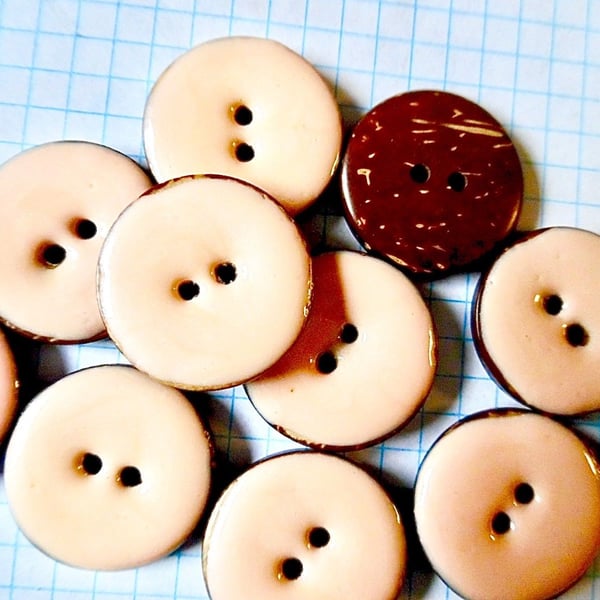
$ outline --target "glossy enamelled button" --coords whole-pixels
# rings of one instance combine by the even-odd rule
[[[454,94],[436,91],[415,91],[392,97],[379,104],[360,120],[353,131],[344,156],[342,172],[342,188],[347,218],[354,233],[368,250],[387,258],[410,274],[439,278],[451,271],[463,270],[501,243],[515,228],[522,201],[523,183],[521,166],[515,147],[504,129],[489,113],[475,103]]]
[[[204,574],[211,600],[247,599],[252,600],[306,600],[312,598],[342,598],[346,600],[391,600],[397,597],[405,571],[406,547],[403,528],[396,509],[381,486],[362,469],[339,457],[311,452],[295,452],[272,457],[253,466],[230,485],[218,501],[209,520],[203,546]]]
[[[566,227],[556,227],[530,233],[505,251],[481,278],[473,307],[473,330],[477,350],[485,366],[505,390],[525,403],[547,412],[569,415],[600,410],[600,381],[598,374],[600,361],[600,236],[589,231]]]
[[[252,183],[272,195],[292,214],[300,212],[316,199],[328,183],[338,163],[341,144],[341,120],[338,105],[329,87],[314,68],[298,54],[276,41],[249,37],[228,37],[201,44],[181,56],[159,77],[148,99],[144,117],[144,144],[150,168],[158,181],[199,173],[216,173],[236,177]]]
[[[569,429],[545,416],[525,411],[496,410],[470,417],[450,429],[434,444],[421,465],[415,486],[415,514],[418,534],[424,549],[434,569],[448,585],[463,597],[472,600],[540,600],[553,598],[576,582],[592,564],[600,546],[600,486],[597,461],[587,445]]]
[[[4,475],[9,506],[19,526],[28,539],[51,557],[77,567],[106,570],[132,568],[155,560],[177,548],[193,530],[202,514],[208,495],[211,471],[211,449],[207,434],[190,403],[180,392],[157,382],[129,366],[103,366],[88,369],[69,375],[47,388],[32,401],[18,421],[7,450]]]
[[[106,334],[96,300],[96,266],[101,245],[110,226],[122,210],[150,186],[150,180],[141,168],[126,156],[100,145],[84,142],[55,142],[36,147],[19,154],[0,167],[0,222],[4,225],[0,240],[0,318],[9,327],[35,338],[50,342],[74,343],[101,337]]]
[[[124,211],[108,234],[99,262],[99,296],[101,311],[111,337],[133,364],[163,382],[187,389],[218,389],[244,382],[270,367],[291,346],[303,326],[308,309],[311,287],[310,258],[299,230],[288,214],[266,194],[247,184],[229,178],[195,176],[178,179],[154,188]]]
[[[313,298],[307,322],[297,341],[281,360],[261,376],[246,385],[248,395],[261,414],[280,431],[301,442],[315,447],[356,448],[382,439],[401,427],[413,416],[425,399],[432,385],[436,366],[436,338],[431,315],[419,292],[403,273],[383,260],[355,252],[341,251],[320,255],[313,259]]]

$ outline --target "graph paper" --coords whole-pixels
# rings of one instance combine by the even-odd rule
[[[348,128],[374,105],[392,95],[415,89],[439,89],[458,93],[482,105],[506,127],[518,148],[525,174],[525,202],[519,229],[556,225],[578,226],[600,233],[600,2],[591,0],[45,0],[0,0],[0,163],[32,145],[59,139],[81,139],[107,144],[144,164],[141,127],[145,99],[160,73],[181,53],[201,42],[222,36],[247,35],[277,39],[307,58],[332,86]],[[449,277],[421,288],[434,316],[439,335],[440,362],[435,384],[425,406],[403,431],[383,443],[348,456],[367,466],[399,502],[404,516],[410,519],[410,493],[420,461],[439,434],[462,416],[485,408],[516,405],[489,379],[474,350],[469,321],[470,307],[478,273]],[[194,536],[175,554],[143,568],[113,573],[73,569],[49,559],[31,545],[18,530],[8,508],[0,468],[0,600],[208,599],[201,570],[200,535]],[[259,458],[297,446],[270,428],[254,410],[239,386],[197,399],[214,435],[219,461],[219,478],[225,482]],[[56,347],[19,343],[19,352],[30,366],[23,386],[26,397],[66,373],[90,365],[125,361],[108,340],[81,346]],[[339,203],[331,201],[302,223],[310,243],[321,248],[358,248],[339,213]],[[413,539],[408,546],[414,557],[401,597],[436,599],[456,596],[423,564]],[[600,598],[600,565],[597,561],[577,586],[563,596],[570,598]],[[592,416],[574,423],[596,439],[600,439],[600,420]]]

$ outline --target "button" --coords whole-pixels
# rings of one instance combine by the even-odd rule
[[[101,245],[109,227],[122,209],[150,186],[150,180],[141,168],[127,157],[104,146],[85,142],[54,142],[35,147],[18,155],[0,167],[0,222],[7,224],[0,240],[0,319],[9,327],[42,341],[73,343],[104,337],[105,332],[96,301],[96,266]]]
[[[17,408],[18,394],[18,385],[16,363],[12,351],[4,334],[0,329],[0,444],[7,433]]]
[[[434,569],[449,586],[464,598],[494,600],[530,599],[537,600],[553,598],[576,582],[591,565],[600,547],[600,489],[596,459],[581,439],[570,430],[547,417],[526,411],[497,410],[476,414],[450,429],[433,445],[420,467],[415,488],[415,516],[419,538]]]
[[[304,323],[309,302],[311,285],[310,258],[298,228],[278,204],[252,186],[229,178],[192,176],[157,186],[124,211],[108,234],[99,262],[99,301],[109,334],[131,363],[161,381],[187,389],[213,389],[229,387],[257,375],[277,361],[296,339]]]
[[[155,560],[177,548],[194,529],[202,513],[208,496],[211,468],[211,448],[207,434],[191,405],[179,391],[156,382],[129,366],[100,366],[68,375],[44,390],[28,406],[18,421],[8,446],[4,471],[7,497],[14,518],[27,538],[51,557],[77,567],[106,570],[132,568]]]
[[[409,273],[433,278],[466,268],[492,250],[514,230],[521,207],[523,188],[522,170],[515,147],[501,125],[481,107],[466,99],[446,92],[416,91],[392,97],[379,104],[360,120],[353,131],[344,157],[342,171],[342,189],[346,214],[351,228],[367,250],[386,257]]]
[[[298,54],[276,41],[249,37],[228,37],[201,44],[181,56],[159,77],[148,98],[144,118],[144,142],[147,159],[154,176],[160,182],[183,175],[215,173],[236,177],[254,184],[276,198],[292,215],[302,211],[318,197],[330,180],[338,164],[342,134],[339,107],[329,87],[314,68]]]
[[[263,600],[325,598],[342,598],[346,600],[388,600],[397,596],[405,573],[406,551],[404,532],[398,512],[380,485],[360,468],[340,457],[312,452],[294,452],[267,459],[254,465],[229,486],[218,501],[209,519],[203,545],[203,563],[205,579],[211,600],[227,600],[235,598],[259,598]]]
[[[261,376],[245,386],[254,405],[264,418],[278,429],[301,443],[330,449],[355,448],[375,443],[402,427],[418,410],[431,388],[435,372],[437,342],[431,315],[415,286],[397,269],[380,259],[349,251],[325,253],[313,259],[313,296],[309,318],[297,341],[278,363]]]
[[[600,236],[588,231],[566,227],[555,227],[530,233],[504,252],[481,279],[475,299],[473,315],[473,332],[479,356],[491,374],[506,391],[527,404],[547,412],[570,415],[600,410],[600,381],[597,375],[600,362],[600,265],[597,259],[600,254]]]

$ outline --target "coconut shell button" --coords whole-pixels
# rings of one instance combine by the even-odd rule
[[[251,467],[228,487],[217,503],[210,517],[203,544],[203,563],[205,580],[212,600],[243,598],[250,600],[305,600],[311,598],[338,598],[346,600],[391,600],[397,597],[405,571],[406,547],[403,527],[398,512],[381,486],[360,468],[337,456],[308,452],[294,452],[270,458]]]
[[[18,395],[18,388],[17,371],[14,357],[7,340],[1,329],[0,332],[0,444],[6,434],[14,416],[17,407]]]
[[[307,322],[297,341],[281,360],[260,377],[247,384],[248,395],[263,417],[281,431],[300,442],[317,447],[354,448],[374,443],[390,435],[412,417],[425,399],[432,385],[436,366],[436,338],[431,315],[419,292],[403,273],[381,259],[349,251],[322,254],[313,260],[313,298]]]
[[[389,98],[375,107],[360,120],[353,131],[344,156],[342,171],[342,189],[346,215],[352,230],[367,250],[385,257],[409,273],[430,278],[442,276],[450,272],[463,270],[500,244],[515,228],[522,203],[523,179],[519,157],[511,140],[500,124],[480,106],[457,95],[436,91],[414,91]]]
[[[342,133],[339,109],[330,89],[315,69],[302,57],[276,41],[249,37],[230,37],[210,41],[195,47],[175,60],[156,82],[147,101],[144,118],[144,144],[149,165],[158,182],[189,174],[216,173],[236,177],[254,184],[276,198],[292,215],[300,212],[316,199],[328,183],[338,164]]]
[[[461,596],[473,600],[543,600],[555,597],[575,583],[592,564],[600,546],[600,489],[596,459],[584,442],[569,429],[545,416],[523,411],[495,410],[470,417],[451,428],[434,444],[421,465],[415,486],[415,516],[419,538],[434,569],[447,584]]]
[[[245,183],[223,177],[190,176],[157,186],[126,209],[109,232],[100,257],[98,278],[100,307],[110,336],[134,365],[161,381],[186,389],[213,389],[229,387],[259,374],[276,362],[295,340],[303,326],[308,308],[311,285],[310,259],[298,228],[282,208],[264,193]]]
[[[193,530],[204,509],[211,477],[211,449],[206,431],[191,405],[179,391],[159,383],[129,366],[100,366],[71,374],[47,388],[32,401],[18,421],[7,450],[5,468],[5,485],[10,508],[20,528],[29,540],[53,558],[76,567],[107,570],[131,568],[156,560],[177,548]]]
[[[104,146],[85,142],[54,142],[35,147],[16,156],[0,167],[0,221],[4,227],[0,242],[0,318],[7,326],[28,336],[48,342],[76,343],[102,337],[105,331],[96,300],[96,267],[101,244],[111,224],[125,207],[150,186],[150,179],[139,166],[127,157]]]
[[[480,280],[473,311],[473,330],[478,353],[487,369],[506,391],[527,404],[547,412],[568,415],[600,410],[600,382],[598,375],[600,358],[600,236],[588,231],[566,227],[555,227],[530,233],[505,251]]]

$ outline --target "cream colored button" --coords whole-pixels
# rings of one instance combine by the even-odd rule
[[[4,475],[9,506],[21,530],[34,544],[53,558],[71,565],[91,569],[123,569],[145,564],[171,552],[191,533],[203,511],[209,490],[211,466],[211,449],[207,434],[191,405],[180,392],[157,382],[129,366],[101,366],[68,375],[39,394],[26,409],[18,421],[7,450]]]
[[[182,178],[156,188],[125,210],[108,234],[99,262],[99,297],[101,308],[110,336],[134,365],[158,379],[181,388],[210,389],[229,387],[259,374],[279,359],[297,337],[305,319],[311,288],[310,259],[298,228],[282,208],[263,193],[248,185],[228,178],[195,176]]]
[[[313,260],[313,298],[307,323],[296,342],[280,361],[259,378],[247,384],[247,391],[254,405],[267,421],[296,440],[311,445],[341,448],[362,446],[381,440],[406,423],[420,407],[432,386],[436,363],[436,339],[431,315],[415,286],[399,270],[379,259],[348,251],[322,254]]]
[[[14,357],[4,334],[0,331],[0,443],[6,434],[16,411],[18,398],[17,394],[18,388],[17,372]]]
[[[230,485],[218,501],[210,517],[203,544],[203,568],[211,600],[306,600],[310,599],[391,600],[397,597],[405,571],[406,549],[403,527],[396,509],[380,485],[361,469],[345,460],[331,455],[309,452],[298,452],[276,456],[253,466]]]
[[[337,166],[341,144],[341,121],[338,106],[328,86],[314,68],[299,55],[276,41],[249,37],[229,37],[201,44],[179,57],[158,79],[148,99],[144,117],[144,144],[150,168],[158,181],[191,174],[215,173],[233,176],[257,185],[279,200],[291,214],[296,214],[313,202],[326,186]]]
[[[490,372],[507,391],[527,404],[548,412],[560,414],[577,414],[600,409],[600,380],[597,375],[600,364],[600,242],[600,236],[588,231],[565,227],[558,227],[534,232],[505,251],[482,279],[476,297],[473,329],[477,349],[482,360]]]
[[[85,142],[55,142],[33,148],[18,155],[0,167],[0,221],[4,227],[0,242],[0,317],[8,326],[37,339],[53,342],[77,342],[102,337],[105,332],[96,301],[96,265],[101,244],[110,226],[122,209],[150,186],[150,180],[141,168],[127,157],[104,146]]]
[[[427,454],[418,474],[415,491],[415,512],[418,534],[432,566],[451,588],[464,597],[473,600],[540,600],[555,597],[579,579],[591,565],[600,547],[600,485],[597,462],[583,442],[568,429],[547,417],[524,411],[492,411],[468,419],[444,434]]]

